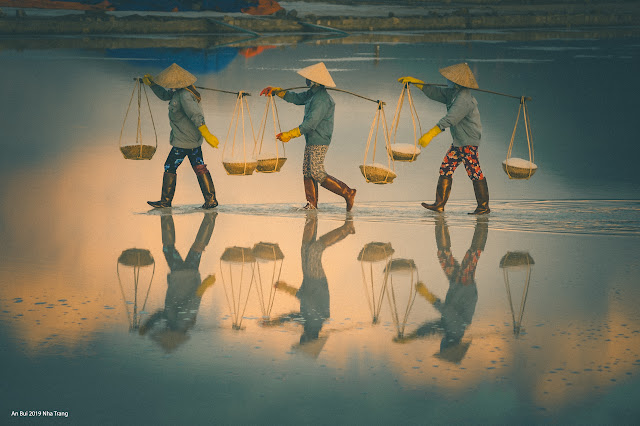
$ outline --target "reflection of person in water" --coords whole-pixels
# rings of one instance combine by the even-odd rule
[[[355,233],[353,222],[347,219],[343,225],[317,238],[317,215],[311,212],[307,216],[301,246],[301,254],[303,277],[302,284],[299,289],[292,287],[281,281],[277,283],[278,288],[300,299],[300,313],[291,313],[269,321],[266,325],[273,325],[295,320],[301,320],[303,324],[303,333],[300,338],[300,344],[304,345],[318,340],[324,322],[330,315],[330,300],[329,289],[321,258],[325,249],[341,241],[349,235]]]
[[[164,255],[170,270],[167,276],[168,285],[164,308],[151,315],[141,327],[139,333],[144,335],[150,332],[151,337],[161,345],[167,352],[171,352],[188,339],[187,331],[194,326],[201,299],[207,288],[214,284],[215,276],[211,275],[202,281],[199,271],[199,266],[202,254],[209,242],[214,228],[217,213],[213,212],[205,214],[195,239],[184,261],[175,247],[175,229],[172,215],[161,215],[161,225],[163,248]]]
[[[439,262],[449,282],[449,287],[444,302],[428,290],[423,283],[417,283],[417,291],[441,313],[441,319],[428,322],[418,328],[408,339],[426,336],[440,332],[444,334],[440,346],[440,351],[436,356],[452,362],[459,363],[468,349],[470,342],[462,342],[463,336],[473,317],[478,297],[475,279],[475,271],[481,254],[485,247],[488,231],[488,218],[478,216],[471,244],[460,265],[452,255],[449,232],[444,217],[439,217],[436,222],[435,233]]]

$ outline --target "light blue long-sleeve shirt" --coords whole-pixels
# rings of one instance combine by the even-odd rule
[[[202,108],[192,93],[185,89],[168,90],[156,84],[151,84],[151,88],[158,98],[165,101],[169,101],[169,116],[171,129],[170,140],[170,144],[178,148],[185,148],[192,149],[201,146],[203,138],[198,128],[205,124]]]
[[[286,92],[283,99],[288,102],[298,105],[305,105],[303,122],[298,126],[301,134],[305,136],[307,145],[329,145],[331,141],[333,131],[334,123],[335,103],[324,86],[315,86],[305,92],[301,93]]]
[[[460,147],[468,145],[479,146],[481,141],[482,126],[476,100],[469,89],[458,86],[454,88],[443,88],[425,84],[422,90],[429,98],[446,105],[447,113],[443,118],[438,121],[437,126],[443,129],[450,128],[454,146]]]

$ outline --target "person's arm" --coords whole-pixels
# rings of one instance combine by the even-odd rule
[[[289,91],[286,92],[282,98],[284,100],[291,103],[298,105],[304,105],[309,99],[313,94],[310,88],[309,90],[301,93],[296,93]]]
[[[153,81],[153,77],[149,74],[145,74],[142,79],[142,82],[150,87],[154,94],[160,99],[164,101],[169,101],[172,96],[172,92],[165,89]]]
[[[470,99],[462,94],[460,94],[455,100],[445,116],[437,123],[438,127],[443,130],[454,125],[458,123],[473,110],[474,106]]]
[[[326,116],[329,111],[330,105],[329,99],[316,98],[312,101],[313,103],[309,112],[309,115],[305,119],[298,127],[302,135],[309,133],[314,130],[318,125]]]
[[[180,100],[183,110],[185,114],[193,123],[197,128],[205,124],[204,116],[202,109],[197,101],[194,97],[190,92],[186,90],[182,90],[180,93]]]
[[[422,88],[422,92],[431,99],[441,103],[446,103],[447,101],[446,90],[450,90],[452,89],[447,89],[432,85],[425,84]]]

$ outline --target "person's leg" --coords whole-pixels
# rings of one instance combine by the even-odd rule
[[[175,192],[177,180],[177,169],[187,154],[183,149],[172,147],[168,155],[164,165],[164,170],[163,181],[160,200],[156,201],[147,201],[148,204],[155,208],[171,207],[171,205]]]
[[[199,147],[188,151],[188,157],[191,165],[198,180],[204,199],[204,203],[201,208],[208,209],[218,207],[218,202],[216,198],[215,187],[213,183],[211,175],[204,162],[203,155],[201,147]]]
[[[324,167],[324,161],[329,145],[318,145],[312,147],[311,163],[310,163],[312,176],[315,181],[319,182],[322,187],[344,198],[346,203],[346,210],[351,211],[355,200],[356,190],[351,188],[347,185],[334,177],[327,174]]]
[[[305,147],[303,162],[303,176],[305,195],[307,201],[307,205],[303,208],[308,209],[317,209],[317,197],[318,199],[317,183],[312,177],[310,164],[311,160],[311,150],[309,145]]]
[[[468,213],[476,215],[490,213],[489,202],[489,195],[487,183],[480,166],[478,155],[478,146],[465,146],[463,149],[463,160],[468,176],[472,181],[477,204],[475,211]]]
[[[435,200],[434,204],[422,203],[422,206],[430,210],[437,212],[443,212],[446,204],[450,195],[452,183],[452,176],[461,160],[459,148],[452,145],[445,155],[441,165],[439,173],[440,173],[436,190]]]

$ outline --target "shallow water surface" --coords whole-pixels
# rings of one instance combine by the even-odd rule
[[[211,48],[72,48],[31,41],[1,51],[6,99],[0,116],[2,137],[0,252],[0,359],[6,367],[0,401],[5,420],[29,423],[21,414],[65,413],[72,424],[426,424],[594,424],[634,423],[638,417],[640,360],[639,261],[640,208],[635,170],[617,165],[639,152],[630,138],[635,121],[627,91],[640,44],[636,38],[503,41],[478,42],[479,33],[469,33],[467,41],[414,43],[344,39],[280,44],[245,44]],[[487,140],[479,152],[492,194],[492,214],[479,218],[465,214],[475,208],[471,186],[462,170],[456,172],[451,199],[443,216],[424,211],[419,201],[431,199],[448,135],[439,136],[414,163],[397,164],[398,178],[390,185],[367,185],[359,171],[375,104],[335,93],[340,111],[326,169],[358,189],[356,205],[348,216],[340,199],[321,188],[319,212],[302,211],[301,143],[287,144],[287,162],[280,173],[228,177],[221,166],[222,152],[204,148],[221,204],[215,213],[201,210],[198,183],[186,164],[181,166],[173,209],[148,210],[145,200],[157,199],[169,132],[165,104],[150,98],[159,147],[152,161],[126,161],[117,146],[135,75],[158,71],[174,58],[190,59],[202,86],[251,91],[251,113],[258,123],[265,104],[258,91],[266,85],[297,86],[301,83],[293,70],[324,59],[340,87],[385,101],[391,117],[400,89],[394,79],[407,74],[439,81],[437,68],[466,59],[484,87],[530,96],[538,172],[528,181],[510,181],[501,168],[517,111],[517,101],[478,94]],[[224,141],[235,96],[207,93],[202,100],[208,126]],[[415,95],[422,125],[427,128],[444,113],[441,107]],[[302,115],[299,109],[279,103],[282,128],[295,127]]]

